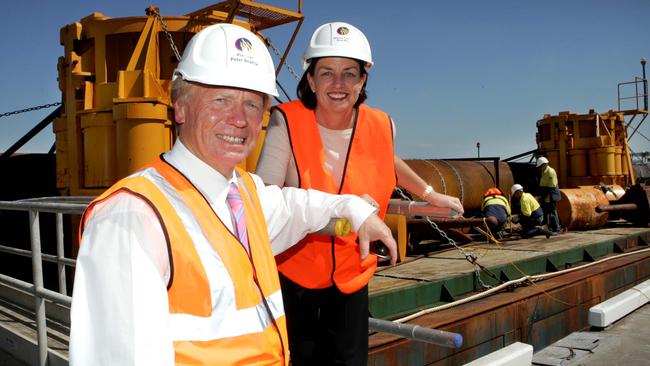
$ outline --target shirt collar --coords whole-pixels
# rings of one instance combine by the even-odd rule
[[[207,199],[211,205],[221,202],[225,202],[230,182],[236,182],[234,171],[232,176],[227,178],[200,159],[184,146],[180,139],[176,139],[172,149],[164,154],[165,160],[181,172]]]

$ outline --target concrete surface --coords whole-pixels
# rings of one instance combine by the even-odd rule
[[[646,365],[650,364],[650,303],[642,307],[604,329],[595,328],[589,331],[573,333],[550,346],[536,353],[533,357],[533,365],[564,366],[618,366]]]

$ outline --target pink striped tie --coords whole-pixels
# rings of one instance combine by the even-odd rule
[[[244,210],[242,198],[237,186],[234,182],[231,182],[228,194],[227,195],[227,201],[231,209],[231,215],[233,222],[233,226],[236,236],[247,252],[250,253],[249,248]]]

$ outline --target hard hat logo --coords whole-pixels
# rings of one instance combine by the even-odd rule
[[[336,32],[340,35],[345,35],[349,34],[349,29],[345,27],[339,27]]]
[[[235,47],[240,51],[250,51],[252,48],[252,42],[249,40],[245,38],[238,38],[235,43]]]

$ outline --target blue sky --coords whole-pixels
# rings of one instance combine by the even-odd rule
[[[386,111],[395,119],[397,127],[397,152],[405,158],[475,157],[477,140],[481,142],[481,156],[499,156],[504,158],[535,148],[535,122],[546,113],[555,114],[561,111],[585,113],[592,108],[601,113],[617,108],[617,84],[641,76],[640,57],[650,58],[650,0],[446,1],[425,0],[412,2],[332,0],[304,0],[303,5],[305,21],[287,61],[300,74],[300,58],[313,30],[325,22],[346,21],[360,28],[370,40],[375,65],[370,71],[368,104]],[[56,70],[57,59],[64,52],[59,43],[59,29],[96,11],[111,17],[141,16],[149,4],[160,7],[162,15],[181,15],[214,3],[209,1],[181,0],[142,1],[132,0],[92,1],[35,1],[6,2],[3,7],[1,67],[3,74],[0,90],[0,113],[60,101]],[[52,110],[0,118],[0,151],[4,151]],[[49,127],[24,148],[22,152],[47,151],[55,139]],[[650,121],[646,121],[632,140],[633,151],[650,151]],[[281,49],[286,44],[293,28],[286,26],[264,33]],[[294,98],[296,82],[284,69],[279,80]],[[297,0],[265,0],[267,4],[297,10]]]

